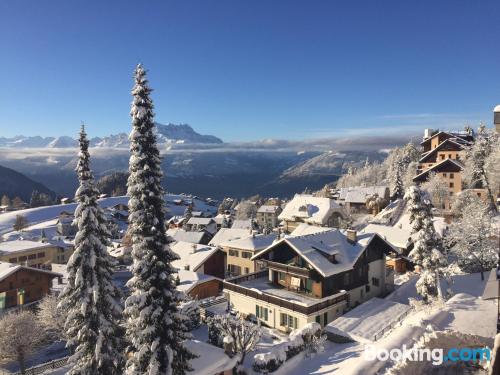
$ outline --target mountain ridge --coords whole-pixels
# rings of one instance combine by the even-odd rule
[[[212,135],[203,135],[197,132],[189,124],[177,124],[169,123],[165,125],[160,123],[155,123],[157,139],[159,144],[167,145],[174,144],[221,144],[224,142],[219,138]],[[15,148],[71,148],[79,146],[77,140],[68,136],[51,137],[31,136],[23,136],[22,135],[9,138],[5,137],[0,137],[0,147]],[[102,137],[95,137],[90,140],[90,147],[128,148],[129,144],[127,133],[124,132]]]

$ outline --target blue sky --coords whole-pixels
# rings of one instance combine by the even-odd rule
[[[86,121],[90,136],[128,131],[130,126],[129,111],[133,67],[141,61],[149,71],[158,122],[190,123],[198,132],[217,135],[227,141],[269,138],[291,139],[350,136],[414,131],[423,127],[462,127],[465,122],[474,124],[482,120],[490,125],[494,105],[500,103],[500,21],[500,1],[289,1],[258,0],[250,1],[125,1],[18,0],[0,2],[0,136],[27,135],[76,135],[81,120]]]

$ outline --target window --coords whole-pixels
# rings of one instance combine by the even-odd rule
[[[349,285],[350,283],[350,272],[349,274],[348,272],[344,274],[344,286]]]
[[[445,159],[445,155],[441,154],[440,156],[442,161],[443,160]]]
[[[184,266],[184,270],[185,270],[189,271],[190,269],[190,265],[186,265]]]
[[[448,158],[452,159],[452,154],[448,154]]]
[[[316,323],[321,324],[321,316],[319,315],[318,314],[315,318]]]
[[[238,251],[234,250],[229,250],[229,255],[232,256],[237,257],[239,256]]]
[[[10,258],[9,261],[9,263],[16,263],[17,262],[17,258]]]
[[[479,197],[481,197],[481,193],[478,192],[477,195]]]
[[[443,173],[443,177],[447,178],[445,177],[447,177],[447,173]]]
[[[311,279],[306,279],[305,283],[304,284],[304,288],[306,292],[311,293],[312,293],[312,289],[313,283]]]
[[[285,281],[286,279],[286,274],[283,272],[278,272],[278,280],[281,281]]]
[[[326,312],[323,314],[324,322],[325,327],[328,323],[328,312]]]
[[[374,277],[372,277],[372,284],[377,287],[379,286],[379,279]]]
[[[261,319],[268,320],[268,308],[262,307],[258,305],[256,305],[256,316]]]
[[[36,254],[30,254],[28,257],[29,260],[36,259]]]
[[[452,179],[454,178],[454,173],[450,173],[450,177],[449,175],[450,179]]]
[[[244,274],[246,274],[250,273],[250,271],[248,267],[244,267]]]
[[[367,284],[365,287],[365,290],[368,294],[370,291],[370,285]]]
[[[454,187],[454,183],[452,182],[450,182],[449,185],[450,188],[453,188]]]
[[[25,256],[20,256],[19,258],[19,262],[22,262],[27,260],[27,257]]]
[[[296,329],[298,326],[297,318],[287,314],[283,313],[281,313],[280,316],[280,325],[294,329]]]
[[[242,254],[242,258],[250,259],[252,257],[252,253],[251,252],[243,251]]]

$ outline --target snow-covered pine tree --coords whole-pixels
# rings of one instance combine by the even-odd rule
[[[439,278],[442,273],[443,268],[447,266],[447,261],[442,252],[442,245],[435,231],[431,209],[431,203],[425,192],[420,190],[416,185],[409,188],[404,197],[408,204],[408,209],[412,226],[412,231],[414,247],[410,252],[409,256],[416,265],[420,266],[421,270],[420,277],[416,285],[417,291],[426,303],[431,299],[439,295]]]
[[[404,196],[403,175],[403,164],[402,162],[398,160],[395,164],[391,182],[391,198],[394,199],[402,198]]]
[[[192,204],[189,204],[186,208],[184,212],[184,222],[186,223],[191,219],[192,215]]]
[[[68,338],[67,346],[75,350],[69,361],[71,368],[67,374],[121,374],[124,360],[122,339],[123,335],[119,323],[122,308],[119,303],[120,291],[113,285],[112,277],[114,261],[107,252],[106,246],[109,241],[109,234],[103,210],[97,205],[98,192],[94,185],[93,177],[89,163],[88,140],[82,124],[79,140],[80,149],[77,167],[79,186],[75,194],[75,200],[78,204],[74,214],[78,227],[78,231],[75,237],[75,250],[67,264],[68,282],[62,293],[59,307],[66,313],[65,331]]]
[[[126,365],[126,374],[143,374],[155,375],[174,374],[183,374],[190,369],[189,360],[195,356],[186,349],[183,342],[189,335],[177,307],[183,296],[177,291],[174,274],[176,271],[170,263],[179,257],[169,248],[166,233],[163,195],[161,161],[154,131],[154,120],[153,105],[150,95],[151,91],[144,68],[139,64],[135,70],[135,84],[132,91],[133,99],[131,110],[132,124],[133,128],[129,136],[131,156],[129,166],[128,190],[129,202],[129,232],[132,238],[133,276],[126,285],[131,289],[131,294],[126,301],[125,314],[127,318],[127,336],[130,343],[129,353]]]
[[[498,162],[500,159],[500,138],[495,130],[490,131],[485,128],[484,124],[480,124],[475,141],[467,150],[464,171],[464,179],[470,188],[482,188],[486,190],[489,210],[495,214],[498,212],[496,204],[496,200],[495,191],[499,189],[500,185],[500,179],[499,175],[500,169]]]

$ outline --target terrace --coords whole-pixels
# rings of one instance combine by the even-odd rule
[[[224,281],[224,289],[251,297],[252,298],[307,315],[312,314],[331,306],[347,301],[348,296],[345,291],[336,294],[325,298],[315,298],[306,294],[295,292],[271,283],[268,279],[268,270],[265,270],[229,279]]]

